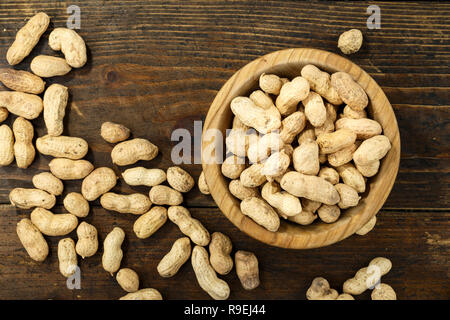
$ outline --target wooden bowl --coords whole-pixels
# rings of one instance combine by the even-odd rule
[[[315,248],[330,245],[346,238],[353,234],[378,212],[387,198],[393,186],[398,171],[400,158],[400,140],[398,126],[394,112],[385,94],[375,81],[362,69],[347,59],[335,54],[323,50],[304,48],[295,48],[273,52],[254,60],[239,70],[225,83],[216,96],[209,110],[204,124],[202,146],[203,171],[212,196],[224,215],[236,226],[242,231],[254,238],[270,245],[286,248],[299,249]],[[204,133],[210,129],[218,129],[226,138],[226,129],[231,128],[233,115],[230,106],[231,100],[237,96],[247,96],[258,87],[259,76],[263,73],[273,73],[283,77],[293,78],[300,75],[301,68],[307,64],[312,64],[327,72],[332,73],[339,71],[348,72],[365,89],[370,101],[369,105],[366,109],[371,117],[380,123],[383,129],[383,134],[390,139],[392,147],[383,160],[377,175],[369,179],[369,183],[358,206],[344,210],[342,215],[335,223],[329,224],[315,221],[312,225],[302,226],[282,219],[281,226],[277,232],[271,232],[262,227],[240,212],[240,201],[231,194],[228,188],[229,180],[222,175],[220,163],[209,164],[205,163],[206,156],[211,155],[213,140]]]

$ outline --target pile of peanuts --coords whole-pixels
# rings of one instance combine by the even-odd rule
[[[231,109],[234,115],[232,127],[226,139],[228,155],[221,167],[223,175],[230,179],[229,190],[239,200],[242,213],[273,233],[280,228],[280,217],[301,225],[308,225],[318,218],[325,223],[335,223],[341,215],[341,210],[357,206],[366,188],[367,178],[372,177],[378,172],[380,161],[392,147],[389,139],[382,134],[382,127],[377,121],[368,118],[365,109],[369,102],[366,92],[350,75],[344,72],[329,74],[312,65],[304,65],[299,76],[291,80],[272,74],[262,74],[259,79],[260,90],[253,91],[248,97],[238,96],[231,101]],[[357,234],[365,234],[374,226],[376,221],[374,216]]]
[[[148,238],[164,225],[168,219],[178,226],[185,237],[178,239],[156,268],[162,278],[173,277],[190,257],[200,287],[215,299],[228,299],[230,292],[228,284],[217,277],[217,273],[224,275],[229,273],[235,264],[238,277],[246,291],[260,286],[258,260],[252,252],[236,250],[234,262],[231,256],[232,244],[229,237],[219,232],[210,233],[182,204],[183,194],[188,192],[196,185],[191,175],[176,165],[165,170],[154,168],[134,167],[123,171],[122,178],[129,186],[150,186],[149,195],[136,193],[126,195],[110,192],[116,185],[118,178],[114,170],[107,167],[94,168],[93,164],[84,158],[88,151],[88,143],[82,138],[62,135],[64,130],[63,121],[69,93],[68,88],[59,84],[53,84],[46,89],[43,100],[37,95],[44,92],[45,84],[41,77],[50,77],[67,74],[72,68],[81,68],[87,62],[85,41],[74,31],[66,28],[57,28],[50,33],[49,44],[52,49],[61,50],[65,58],[38,55],[31,63],[32,73],[10,69],[0,70],[0,81],[13,91],[0,91],[0,122],[5,120],[10,112],[17,116],[12,130],[6,125],[0,126],[0,166],[10,165],[15,159],[18,168],[27,168],[34,161],[35,151],[32,141],[34,134],[33,124],[28,120],[35,119],[43,112],[47,135],[36,138],[36,149],[40,153],[54,158],[48,163],[49,171],[39,173],[32,178],[33,188],[15,188],[9,193],[10,204],[21,209],[33,209],[29,218],[23,218],[17,225],[17,235],[32,260],[43,262],[49,254],[49,247],[44,236],[65,236],[76,229],[77,243],[69,237],[61,239],[58,244],[59,273],[68,278],[74,275],[78,267],[78,256],[84,259],[91,257],[97,253],[99,245],[96,227],[80,219],[87,217],[90,210],[89,202],[100,198],[100,204],[106,210],[139,216],[132,227],[137,238],[144,239]],[[139,289],[139,276],[133,269],[120,267],[124,252],[121,247],[126,235],[122,228],[115,227],[104,239],[102,261],[103,269],[115,277],[121,288],[129,293],[119,299],[128,300],[160,300],[163,296],[154,288]],[[112,162],[118,166],[132,165],[139,161],[150,161],[158,155],[159,148],[147,139],[139,138],[130,139],[130,130],[121,124],[106,122],[101,125],[100,134],[105,141],[115,145],[111,152]],[[7,60],[12,65],[18,64],[29,54],[49,25],[50,18],[42,12],[31,18],[17,34],[16,39],[8,51]],[[55,214],[49,210],[56,204],[56,197],[63,194],[65,180],[82,180],[81,191],[68,193],[62,201],[67,213]],[[209,194],[203,173],[199,179],[199,188],[202,193]],[[191,240],[195,246],[191,251]],[[162,185],[166,180],[169,185]],[[204,248],[209,245],[209,252]]]

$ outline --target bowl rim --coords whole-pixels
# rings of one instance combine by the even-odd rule
[[[212,164],[203,162],[212,140],[203,140],[206,135],[202,134],[202,165],[204,173],[211,195],[223,214],[240,230],[258,241],[274,246],[293,249],[305,249],[316,248],[330,245],[340,241],[352,235],[359,229],[380,210],[392,189],[398,172],[400,160],[400,136],[397,122],[394,111],[385,94],[376,81],[360,67],[346,58],[331,52],[312,48],[292,48],[272,52],[253,60],[237,71],[229,78],[216,95],[208,111],[203,128],[203,133],[212,128],[216,128],[222,118],[229,114],[231,110],[226,111],[232,98],[236,96],[242,85],[257,81],[259,75],[277,66],[284,65],[303,66],[307,64],[312,64],[328,72],[344,71],[352,75],[355,81],[363,87],[369,97],[370,107],[374,113],[374,118],[382,124],[383,132],[390,140],[392,147],[382,161],[379,172],[368,185],[370,190],[374,188],[378,192],[364,192],[362,200],[356,207],[346,209],[346,214],[340,217],[335,223],[327,224],[322,222],[306,226],[283,222],[279,230],[275,232],[269,231],[257,224],[250,218],[242,214],[239,205],[240,201],[233,196],[228,189],[228,182],[221,172],[220,164]],[[388,179],[380,182],[379,176],[382,171],[388,174]]]

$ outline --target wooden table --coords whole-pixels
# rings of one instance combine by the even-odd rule
[[[234,72],[253,59],[275,50],[296,47],[314,47],[338,53],[337,40],[340,33],[351,28],[362,29],[365,38],[362,50],[349,58],[368,72],[385,91],[395,110],[401,133],[402,153],[400,170],[392,193],[378,216],[379,220],[374,230],[366,236],[353,236],[335,245],[314,250],[296,251],[269,247],[243,234],[222,215],[211,198],[200,194],[197,188],[186,195],[185,202],[194,217],[200,219],[211,232],[220,231],[230,236],[235,249],[255,251],[260,263],[261,286],[250,292],[243,290],[234,272],[223,278],[231,285],[231,299],[303,299],[313,277],[325,276],[334,288],[341,290],[342,283],[377,255],[392,259],[394,269],[382,280],[394,287],[400,299],[450,299],[449,264],[450,242],[449,213],[449,137],[450,3],[381,3],[381,29],[369,30],[366,25],[368,2],[343,3],[270,1],[70,1],[81,8],[81,33],[88,47],[89,60],[84,68],[72,71],[66,76],[48,79],[47,84],[60,83],[70,88],[70,101],[65,119],[65,135],[85,137],[91,148],[86,158],[98,166],[111,166],[118,173],[124,169],[112,165],[110,155],[112,147],[99,136],[100,124],[105,121],[119,122],[131,128],[134,137],[146,137],[159,146],[162,153],[154,160],[139,165],[164,168],[171,166],[170,151],[177,141],[171,142],[171,133],[178,128],[186,128],[194,135],[193,122],[204,118],[217,91]],[[49,157],[38,155],[28,170],[19,169],[14,165],[0,168],[0,299],[116,299],[124,294],[116,281],[101,268],[101,251],[92,258],[81,260],[81,290],[66,289],[66,279],[59,273],[56,251],[59,237],[47,237],[52,252],[43,264],[33,262],[22,247],[15,232],[16,222],[29,215],[30,210],[19,210],[9,205],[8,194],[13,187],[31,187],[31,176],[48,169]],[[157,287],[166,299],[208,299],[208,295],[200,289],[189,262],[172,279],[162,279],[155,267],[174,241],[183,235],[170,221],[153,236],[139,241],[131,230],[135,216],[105,211],[97,201],[92,203],[91,213],[85,220],[98,228],[101,242],[114,225],[122,227],[126,232],[123,265],[139,272],[142,287]],[[51,26],[31,54],[16,69],[28,70],[33,57],[39,54],[53,54],[47,43],[49,30],[67,25],[66,2],[32,0],[0,3],[0,65],[7,68],[6,51],[26,19],[42,9],[52,17]],[[121,179],[113,191],[128,193],[133,190],[146,193],[148,188],[129,188]],[[45,127],[41,117],[33,122],[37,136],[45,135]],[[80,190],[80,181],[65,183],[65,193]],[[201,165],[182,165],[197,178],[201,171]],[[61,196],[53,212],[64,212]],[[11,116],[5,121],[10,126],[15,117]],[[357,298],[368,299],[368,292]]]

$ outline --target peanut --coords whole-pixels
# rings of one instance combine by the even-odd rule
[[[178,226],[181,232],[187,236],[197,245],[201,246],[205,246],[209,244],[210,240],[210,234],[200,221],[192,217],[189,211],[185,208],[181,206],[171,206],[168,210],[168,216],[170,220]]]
[[[86,48],[84,40],[74,30],[65,28],[56,28],[49,34],[49,45],[53,50],[58,51],[60,50],[64,55],[67,62],[70,66],[75,68],[79,68],[85,65],[87,61]]]
[[[85,177],[82,183],[81,191],[84,198],[89,201],[92,201],[96,199],[113,188],[117,182],[117,177],[113,170],[107,167],[100,167],[91,172],[88,176]]]
[[[129,268],[122,268],[117,272],[116,279],[118,283],[123,290],[127,292],[134,292],[138,291],[139,287],[139,277],[137,273],[133,270]]]
[[[258,224],[270,231],[274,232],[278,230],[280,225],[280,220],[278,215],[272,207],[265,201],[259,198],[255,197],[251,197],[243,200],[240,205],[240,208],[243,214],[249,217]]]
[[[88,202],[80,193],[72,192],[68,194],[67,194],[63,201],[64,206],[67,211],[72,214],[78,217],[86,217],[89,213],[90,208]]]
[[[138,238],[145,239],[149,237],[153,234],[160,228],[164,225],[167,220],[167,208],[155,206],[150,210],[146,213],[139,217],[135,222],[133,226],[133,230]]]
[[[280,137],[284,144],[288,145],[292,143],[296,136],[305,128],[306,124],[306,118],[304,113],[300,111],[297,111],[286,117],[282,122],[280,133]]]
[[[281,191],[280,186],[275,182],[268,182],[262,187],[261,194],[263,199],[279,212],[279,214],[285,217],[294,216],[300,214],[302,211],[302,207],[300,199],[284,191]]]
[[[276,106],[280,112],[281,115],[288,115],[293,113],[296,111],[297,105],[302,100],[306,99],[310,91],[310,87],[308,81],[300,76],[295,78],[290,82],[286,83],[282,86],[279,94],[276,100]]]
[[[45,191],[56,196],[61,195],[63,191],[64,187],[62,181],[49,172],[43,172],[33,176],[32,181],[34,187]]]
[[[376,215],[375,215],[364,225],[358,230],[355,232],[356,234],[361,236],[365,235],[371,231],[375,226],[377,221]]]
[[[128,294],[120,298],[120,300],[163,300],[162,296],[161,295],[158,290],[151,288],[145,288],[147,289],[142,289],[132,293],[128,293]]]
[[[338,204],[339,208],[344,209],[358,205],[359,201],[361,198],[358,194],[358,192],[353,188],[347,185],[342,183],[337,183],[335,187],[339,194],[340,198],[340,200]]]
[[[244,200],[245,198],[254,197],[258,197],[259,193],[258,188],[246,187],[245,187],[239,179],[235,180],[230,181],[229,185],[229,189],[232,194],[232,195],[241,200]]]
[[[194,186],[195,184],[194,180],[190,174],[181,168],[179,167],[175,166],[167,169],[167,181],[170,186],[177,191],[185,193],[190,191]]]
[[[100,201],[102,207],[107,210],[115,211],[121,213],[129,213],[137,215],[141,215],[148,211],[152,203],[148,197],[144,195],[139,193],[135,193],[127,195],[118,194],[110,192],[106,192],[101,196]]]
[[[331,289],[328,281],[324,278],[320,277],[317,277],[312,281],[311,285],[307,291],[306,296],[308,300],[334,300],[338,297],[338,293],[335,289]]]
[[[380,282],[382,276],[386,274],[391,270],[392,264],[390,260],[386,258],[382,257],[377,257],[370,261],[369,266],[361,269],[356,273],[354,277],[345,281],[343,285],[343,289],[344,293],[355,295],[359,295],[368,289],[373,287]]]
[[[268,94],[260,90],[256,90],[251,93],[249,97],[256,105],[264,109],[268,109],[272,107],[275,107],[272,100]]]
[[[245,157],[250,144],[250,140],[257,140],[258,136],[254,133],[248,133],[242,129],[232,129],[228,134],[225,141],[227,149],[235,155],[239,157]]]
[[[156,185],[151,188],[149,192],[149,197],[151,202],[156,205],[166,205],[175,206],[181,204],[183,201],[183,195],[178,191],[166,186],[162,185]]]
[[[268,158],[272,151],[277,152],[281,150],[284,145],[283,141],[280,134],[276,132],[271,133],[267,134],[249,144],[247,155],[249,159],[252,163],[262,162],[264,160]]]
[[[105,271],[109,272],[111,275],[118,270],[119,270],[123,254],[121,247],[125,237],[124,231],[120,227],[115,227],[106,237],[104,241],[104,252],[102,258],[102,265]]]
[[[47,130],[49,136],[59,136],[62,134],[64,126],[63,125],[63,119],[65,115],[65,110],[67,103],[69,95],[68,88],[59,84],[53,84],[49,86],[45,92],[43,101],[44,107],[44,119]]]
[[[97,230],[94,226],[83,221],[80,224],[77,229],[78,240],[76,244],[76,250],[77,254],[84,258],[82,259],[93,256],[97,252],[98,248],[98,237]]]
[[[310,91],[307,97],[301,101],[304,107],[305,115],[309,122],[315,127],[319,127],[323,125],[327,117],[327,112],[323,101],[320,95],[312,91]]]
[[[318,136],[324,133],[330,133],[334,131],[335,127],[334,123],[336,119],[337,115],[335,106],[327,102],[325,103],[326,113],[326,118],[324,123],[320,126],[314,128],[315,135]]]
[[[320,169],[319,156],[319,147],[316,141],[310,141],[312,140],[303,142],[300,146],[294,149],[293,158],[293,165],[295,170],[301,173],[311,175],[317,175]]]
[[[315,91],[332,104],[337,105],[342,104],[342,100],[337,93],[335,89],[331,86],[330,75],[313,65],[307,65],[302,68],[301,72],[301,76],[308,80],[311,90]]]
[[[280,78],[276,75],[272,74],[268,74],[262,73],[259,79],[259,85],[262,90],[267,93],[270,94],[278,95],[282,86],[282,82]]]
[[[10,65],[15,65],[19,63],[26,57],[27,57],[32,50],[38,42],[42,34],[46,31],[48,26],[50,22],[48,15],[43,12],[39,12],[34,16],[18,31],[16,35],[15,40],[7,52],[7,60]]]
[[[259,272],[258,262],[257,258],[254,253],[246,251],[240,250],[235,253],[236,272],[241,283],[243,288],[246,290],[252,290],[256,288],[260,285]]]
[[[322,203],[315,201],[310,200],[305,198],[304,197],[301,201],[303,209],[304,210],[309,211],[313,213],[315,213],[319,208],[322,204]]]
[[[288,168],[290,164],[290,158],[283,149],[281,152],[277,152],[271,155],[264,163],[262,168],[261,173],[265,175],[268,181],[273,181],[275,177],[281,176],[285,173]]]
[[[353,153],[356,151],[357,147],[358,146],[354,143],[337,151],[333,153],[327,154],[327,159],[330,165],[334,167],[338,167],[343,165],[351,161],[353,157]]]
[[[78,267],[77,262],[77,256],[75,248],[75,242],[70,238],[63,238],[58,243],[58,251],[59,269],[61,273],[64,277],[69,277],[75,273]]]
[[[158,152],[158,147],[153,144],[148,140],[139,138],[136,138],[131,140],[122,142],[116,145],[111,152],[112,162],[120,166],[130,165],[135,163],[140,160],[152,160],[157,156]]]
[[[323,222],[327,223],[331,223],[336,222],[340,215],[341,214],[340,209],[337,205],[329,205],[323,204],[317,211],[319,217]]]
[[[285,174],[281,180],[280,184],[282,188],[294,196],[307,198],[307,199],[331,205],[339,203],[339,194],[332,184],[321,177],[305,175],[301,173],[292,171]]]
[[[318,176],[323,178],[327,181],[334,185],[336,185],[339,181],[339,176],[338,172],[334,169],[329,167],[322,167],[319,172],[318,175]]]
[[[43,92],[45,87],[45,82],[39,77],[33,74],[26,71],[2,68],[0,71],[0,81],[8,88],[12,90],[17,91],[33,94],[39,94]]]
[[[5,107],[0,107],[0,123],[6,120],[8,116],[9,112],[8,111]]]
[[[251,128],[247,126],[240,121],[238,117],[233,117],[232,128],[232,129],[239,130],[243,130],[245,132],[249,129]]]
[[[191,254],[191,245],[189,237],[184,237],[175,241],[170,251],[162,258],[157,267],[157,270],[161,277],[167,278],[175,275],[181,267],[189,258]]]
[[[371,299],[374,300],[397,300],[396,294],[393,288],[387,284],[383,283],[381,283],[375,287],[371,294]]]
[[[362,193],[366,191],[366,186],[364,178],[361,174],[351,163],[348,163],[343,165],[336,168],[340,176],[345,184],[355,189],[358,193]]]
[[[213,299],[218,300],[225,300],[229,297],[230,289],[227,283],[217,277],[216,273],[210,264],[207,251],[204,247],[198,246],[194,246],[192,253],[191,261],[198,282],[201,288],[210,295]]]
[[[317,138],[317,142],[320,148],[320,152],[326,154],[334,153],[340,150],[353,144],[356,140],[356,134],[352,131],[348,129],[340,129],[336,131],[331,133],[323,133]]]
[[[83,158],[87,154],[88,150],[88,143],[84,139],[76,137],[62,136],[54,136],[46,135],[42,137],[39,137],[36,141],[36,148],[41,154],[48,155],[59,158],[66,158],[76,160]]]
[[[245,159],[238,157],[237,156],[233,154],[225,159],[221,166],[221,171],[224,176],[231,179],[237,179],[245,168]]]
[[[7,166],[11,164],[14,160],[14,139],[13,132],[6,124],[0,126],[0,166]]]
[[[149,169],[142,167],[131,168],[126,170],[121,174],[127,184],[131,186],[138,186],[140,185],[152,187],[160,184],[166,180],[166,174],[164,170],[158,169]]]
[[[17,117],[13,124],[13,130],[15,139],[14,148],[14,155],[16,159],[16,163],[19,168],[26,168],[30,166],[34,159],[36,151],[32,143],[32,141],[34,134],[34,130],[32,124],[27,120],[21,117]]]
[[[211,241],[209,245],[210,259],[210,263],[216,272],[222,275],[225,275],[229,273],[233,267],[233,260],[230,255],[232,248],[232,243],[229,237],[219,232],[214,232],[211,237]]]
[[[39,55],[34,58],[31,62],[30,67],[31,71],[37,76],[46,78],[50,77],[59,76],[65,75],[70,72],[72,68],[68,65],[65,59],[58,57],[51,56],[45,55]]]
[[[316,218],[317,220],[317,215],[312,212],[303,209],[301,213],[294,216],[288,217],[287,217],[289,221],[291,221],[301,225],[310,225]]]
[[[0,107],[5,107],[11,113],[29,120],[35,119],[39,116],[43,109],[43,101],[39,96],[31,94],[21,92],[13,91],[0,91]]]
[[[377,135],[362,142],[362,143],[355,152],[353,156],[353,159],[357,165],[368,165],[374,162],[383,158],[391,148],[391,144],[389,140],[386,136],[382,135]]]
[[[370,163],[366,165],[360,165],[356,163],[355,164],[356,167],[361,174],[365,177],[371,177],[377,174],[379,169],[380,163],[379,159],[375,161]]]
[[[352,295],[345,293],[343,293],[339,295],[336,299],[337,300],[355,300]]]
[[[41,262],[45,260],[49,252],[49,248],[47,243],[43,236],[37,227],[33,225],[30,219],[24,218],[17,223],[16,231],[19,238],[23,246],[30,257],[37,262]]]
[[[274,113],[260,107],[255,104],[250,98],[244,97],[235,97],[231,102],[231,109],[234,115],[244,124],[255,129],[259,132],[265,134],[271,131],[278,129],[281,125],[281,119],[277,117]]]
[[[66,235],[71,232],[77,227],[78,223],[77,217],[69,213],[67,214],[54,214],[50,211],[43,208],[35,208],[32,212],[30,218],[34,225],[44,234],[48,236],[61,236]]]
[[[111,122],[104,122],[101,127],[101,137],[106,141],[110,143],[116,143],[121,142],[127,139],[130,135],[130,130],[126,127],[120,124],[115,123]]]
[[[210,191],[205,178],[204,172],[202,171],[198,179],[198,186],[199,190],[202,194],[209,195],[210,193]]]
[[[315,129],[315,128],[311,126],[308,122],[305,128],[298,136],[297,140],[299,145],[300,145],[306,141],[311,140],[316,140]]]
[[[242,171],[240,178],[241,184],[246,187],[252,188],[261,186],[266,180],[267,180],[265,175],[263,173],[264,164],[256,163]]]
[[[362,87],[358,83],[353,80],[352,76],[347,73],[343,72],[337,72],[331,75],[331,84],[335,89],[342,100],[350,107],[355,110],[363,110],[368,104],[368,99],[367,95]]]
[[[50,161],[49,166],[51,173],[61,180],[72,180],[83,179],[87,176],[93,171],[94,167],[89,161],[85,160],[74,160],[63,158],[55,158]]]
[[[46,209],[50,209],[56,204],[56,199],[54,195],[50,194],[45,191],[37,189],[16,188],[11,191],[9,195],[9,199],[12,205],[22,209],[29,209],[35,207],[41,207]]]
[[[338,47],[343,53],[347,55],[349,54],[356,53],[361,48],[363,39],[363,36],[361,31],[357,29],[352,29],[343,33],[339,36],[338,43]]]
[[[363,139],[367,139],[377,135],[381,134],[382,130],[381,125],[377,121],[365,118],[358,119],[344,118],[340,118],[336,123],[336,129],[340,129],[345,128],[349,129],[356,133],[357,137],[359,140]]]
[[[351,106],[346,105],[343,110],[343,115],[342,113],[343,118],[357,119],[366,118],[367,118],[367,114],[365,110],[355,110],[350,107]]]

